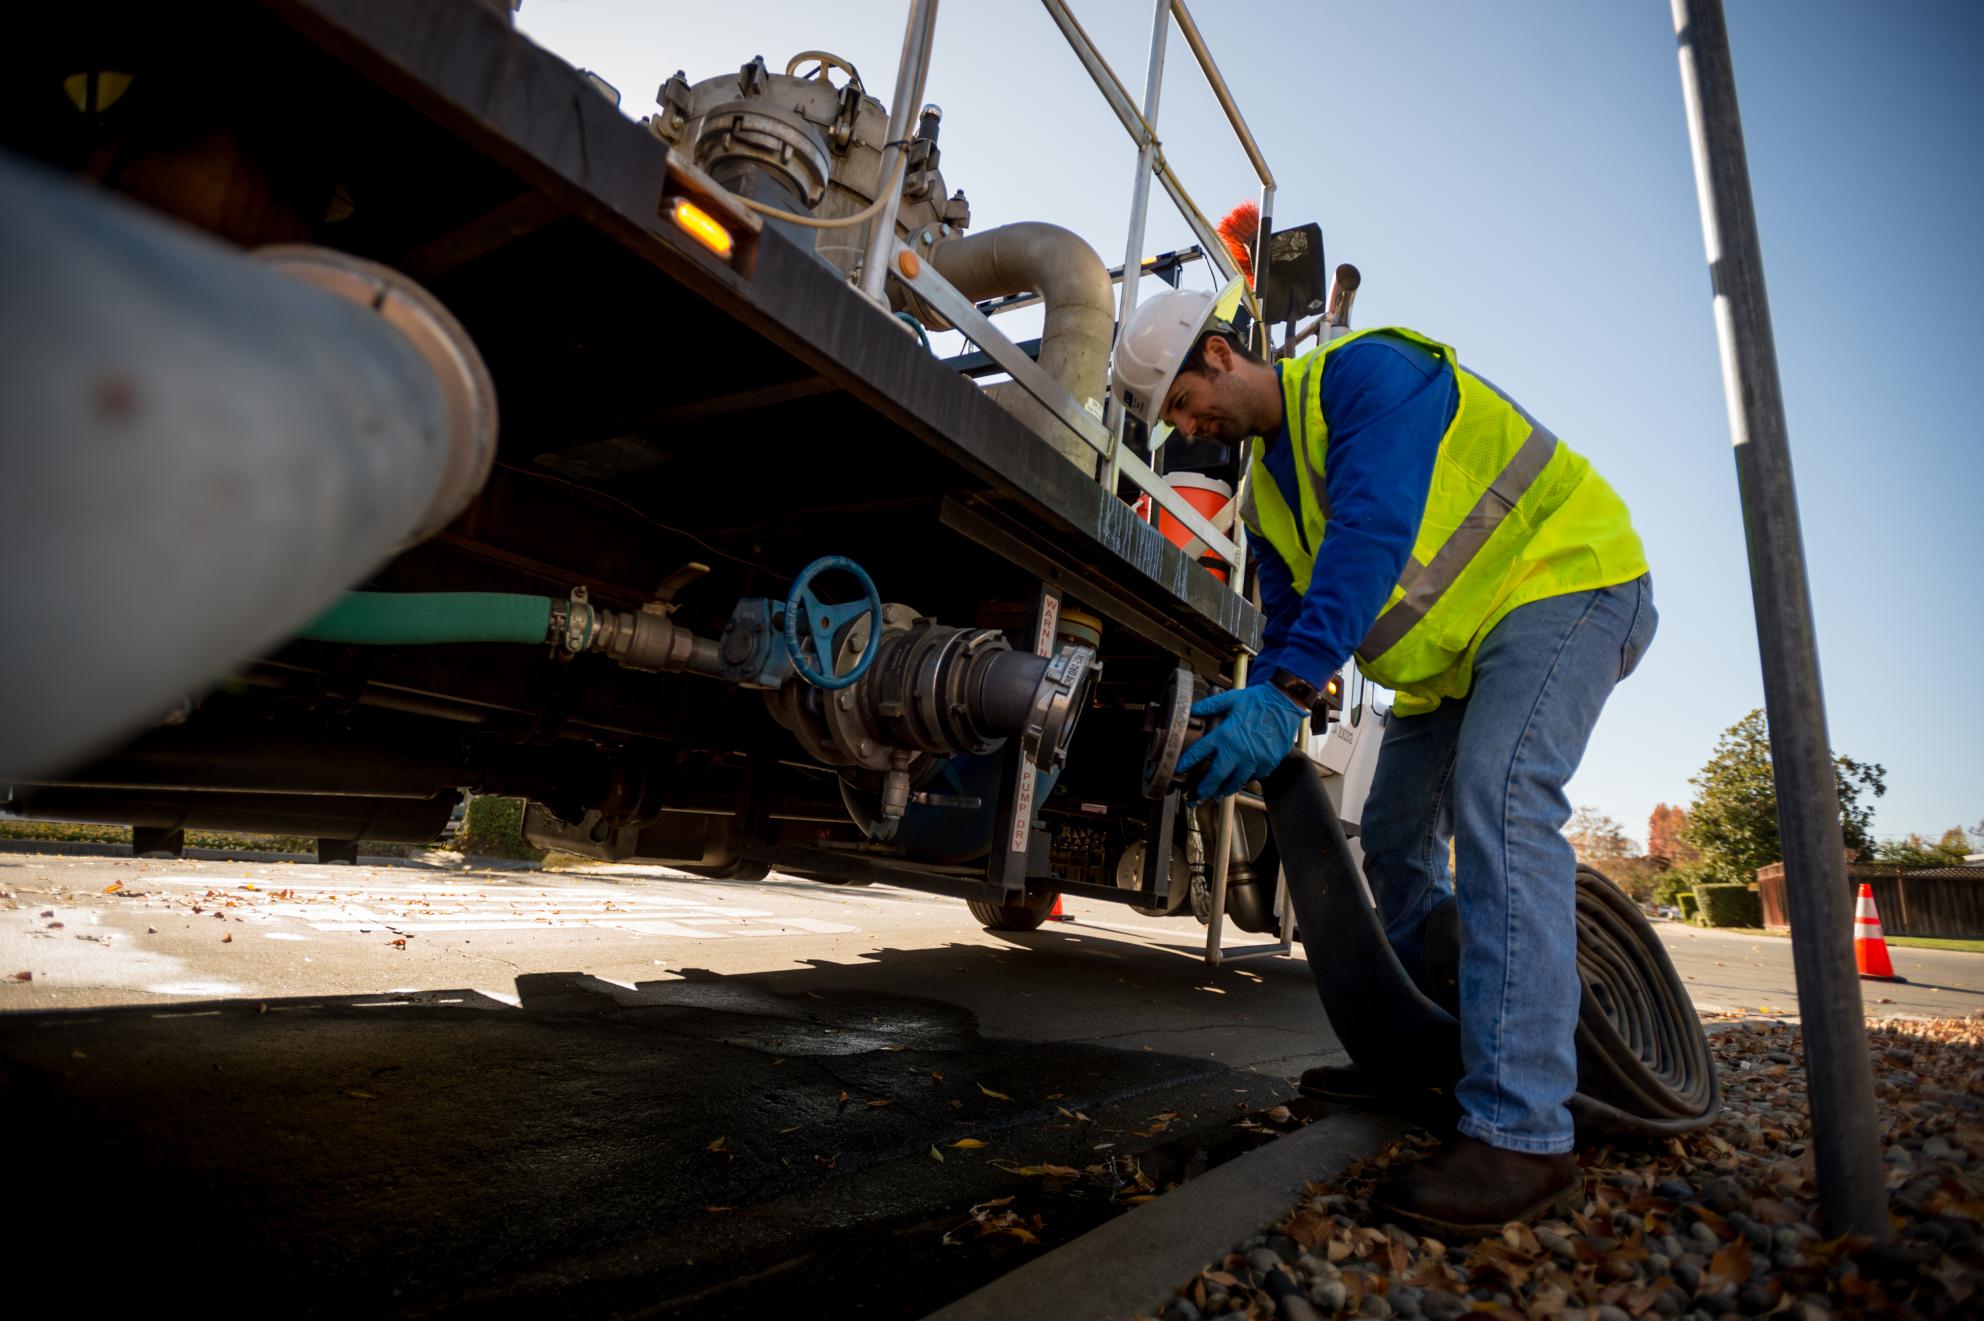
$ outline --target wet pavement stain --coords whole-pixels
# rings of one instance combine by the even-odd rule
[[[300,1315],[735,1315],[789,1305],[871,1316],[918,1316],[1148,1195],[1123,1177],[1047,1181],[1016,1171],[1050,1162],[1074,1169],[1137,1161],[1157,1189],[1221,1154],[1164,1154],[1192,1120],[1156,1121],[1181,1109],[1226,1133],[1246,1079],[1212,1061],[1088,1044],[985,1040],[969,1012],[939,999],[807,988],[774,975],[620,985],[575,973],[519,977],[516,1010],[468,991],[154,1006],[10,1016],[0,1022],[0,1109],[22,1144],[12,1165],[66,1267],[96,1281],[98,1301],[184,1296],[221,1311],[278,1309]],[[1043,1243],[975,1232],[971,1206],[1012,1195]],[[92,1255],[111,1246],[82,1227],[115,1224],[118,1271],[106,1274]],[[1219,1137],[1218,1148],[1264,1139]]]

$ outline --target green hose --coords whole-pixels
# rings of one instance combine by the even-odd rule
[[[354,593],[348,594],[299,635],[317,641],[372,645],[411,645],[474,642],[501,642],[539,644],[546,643],[553,601],[548,597],[495,593]]]

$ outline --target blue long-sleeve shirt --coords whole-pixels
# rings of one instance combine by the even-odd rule
[[[1322,381],[1322,407],[1329,434],[1324,477],[1330,513],[1307,592],[1297,595],[1289,568],[1265,539],[1250,533],[1250,555],[1256,562],[1265,621],[1263,649],[1250,671],[1250,681],[1266,682],[1275,669],[1283,669],[1320,688],[1348,660],[1381,611],[1410,554],[1421,519],[1440,440],[1454,416],[1459,396],[1452,372],[1435,354],[1395,336],[1368,335],[1329,354]],[[1300,507],[1287,419],[1263,459],[1291,510]]]

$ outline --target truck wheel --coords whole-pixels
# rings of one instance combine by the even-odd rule
[[[986,929],[996,931],[1029,931],[1037,929],[1043,924],[1058,898],[1058,891],[1029,891],[1022,903],[1002,904],[967,899],[967,905],[971,913]]]

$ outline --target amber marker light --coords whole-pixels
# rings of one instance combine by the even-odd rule
[[[729,260],[734,250],[734,241],[729,231],[712,216],[688,199],[677,197],[672,204],[671,215],[677,226],[720,258]]]

